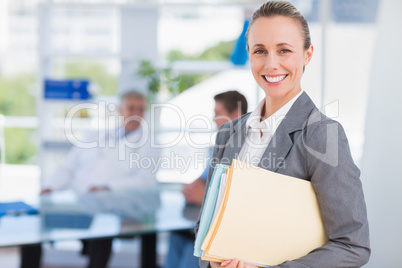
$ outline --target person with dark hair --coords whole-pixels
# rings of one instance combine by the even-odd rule
[[[288,1],[268,1],[255,11],[247,31],[247,46],[251,70],[255,80],[265,94],[265,98],[254,111],[223,125],[218,132],[206,188],[208,187],[215,165],[219,163],[229,163],[235,159],[275,172],[311,182],[316,195],[328,241],[325,245],[315,249],[303,257],[271,266],[280,268],[335,267],[360,267],[368,262],[370,254],[369,231],[366,208],[359,170],[353,162],[344,130],[339,123],[327,117],[320,112],[306,93],[301,90],[301,80],[305,67],[311,60],[313,53],[308,24],[302,14]],[[257,266],[238,259],[234,256],[225,256],[229,258],[221,263],[200,260],[200,267],[252,268]],[[239,245],[243,242],[234,237],[230,239]],[[258,221],[258,215],[249,221]],[[196,230],[200,225],[198,220]]]
[[[194,236],[194,232],[182,231],[184,232],[172,232],[170,238],[168,255],[164,268],[187,268],[198,267],[198,259],[193,254],[195,237]],[[214,97],[215,103],[214,114],[215,112],[214,121],[219,129],[223,124],[232,120],[246,113],[247,111],[247,100],[240,92],[233,90],[218,94]],[[189,184],[184,186],[183,193],[187,204],[200,205],[201,206],[205,190],[205,182],[208,175],[210,163],[210,159],[209,158],[206,168],[199,178]]]
[[[218,129],[225,123],[230,121],[246,113],[247,112],[248,104],[246,98],[240,92],[233,90],[232,91],[228,91],[218,94],[214,97],[215,103],[214,114],[215,112],[214,120],[216,124]],[[193,182],[183,187],[183,191],[186,201],[189,204],[201,205],[203,199],[205,187],[205,181],[206,181],[209,169],[209,161],[206,168],[199,178]]]
[[[239,91],[231,90],[233,91],[228,91],[218,94],[214,97],[215,102],[221,102],[225,108],[228,113],[231,114],[237,109],[241,111],[241,115],[247,113],[248,105],[245,96],[238,92]]]
[[[157,183],[153,167],[142,168],[137,165],[131,165],[129,154],[132,150],[127,148],[128,144],[135,146],[135,153],[143,157],[154,158],[158,157],[158,151],[151,147],[148,130],[142,128],[141,124],[146,110],[146,100],[143,95],[135,91],[129,91],[121,96],[121,102],[119,108],[119,113],[122,120],[120,127],[102,132],[101,130],[88,133],[84,139],[86,143],[98,141],[98,145],[92,148],[82,148],[75,144],[62,163],[43,184],[41,194],[46,194],[61,190],[72,190],[78,193],[83,193],[105,191],[115,191],[132,189],[156,187]],[[111,254],[112,244],[112,238],[103,239],[83,240],[82,254],[89,256],[88,268],[106,268]],[[21,247],[21,268],[39,268],[42,250],[40,244],[31,246]],[[104,145],[102,148],[100,139],[104,139]],[[119,159],[123,152],[125,159]],[[119,146],[120,141],[125,146]],[[124,152],[118,151],[124,148]]]

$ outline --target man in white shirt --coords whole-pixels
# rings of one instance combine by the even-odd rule
[[[122,96],[119,112],[123,120],[122,125],[116,129],[89,133],[80,144],[97,142],[97,146],[86,148],[75,146],[71,149],[65,160],[45,182],[41,194],[45,194],[60,190],[72,190],[78,193],[83,193],[99,191],[110,191],[123,190],[131,188],[144,188],[155,187],[157,184],[155,175],[156,167],[142,168],[138,165],[130,163],[130,154],[135,153],[137,157],[155,159],[159,156],[157,150],[151,147],[148,124],[143,120],[146,108],[146,100],[144,96],[134,91],[129,91]],[[111,253],[112,239],[84,240],[83,254],[90,256],[88,268],[102,268],[106,267]],[[32,267],[40,267],[41,245],[21,248],[21,268]]]
[[[57,190],[63,190],[70,189],[79,193],[83,193],[102,190],[115,190],[142,187],[151,187],[156,185],[156,180],[151,168],[145,170],[134,164],[130,166],[130,153],[134,153],[140,157],[157,158],[158,156],[156,149],[151,148],[148,128],[147,123],[142,120],[144,118],[146,106],[146,99],[141,94],[131,91],[124,94],[121,99],[121,104],[119,108],[119,112],[123,120],[122,125],[117,129],[93,131],[85,136],[83,141],[78,141],[83,144],[88,144],[95,141],[99,145],[92,148],[82,148],[74,146],[69,153],[64,161],[44,183],[42,193],[46,193]]]

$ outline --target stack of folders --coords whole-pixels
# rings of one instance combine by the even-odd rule
[[[194,255],[208,261],[221,262],[228,259],[236,258],[258,266],[265,267],[279,264],[287,260],[293,260],[306,255],[311,251],[325,244],[327,241],[315,193],[311,182],[296,178],[276,173],[241,162],[234,159],[231,167],[219,164],[215,168],[210,182],[201,217],[200,224],[195,243]]]

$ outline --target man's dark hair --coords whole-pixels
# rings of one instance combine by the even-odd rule
[[[223,103],[225,109],[230,113],[232,113],[235,109],[239,108],[241,111],[242,115],[246,113],[247,113],[248,106],[247,101],[244,95],[235,90],[231,90],[233,91],[227,91],[216,95],[214,98],[215,101],[219,101]]]

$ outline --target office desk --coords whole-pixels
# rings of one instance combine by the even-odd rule
[[[140,190],[129,190],[118,192],[101,192],[78,195],[72,192],[57,192],[39,197],[27,203],[35,207],[39,207],[40,213],[36,215],[22,215],[16,216],[8,215],[0,218],[0,247],[20,246],[55,241],[83,239],[126,237],[140,235],[148,238],[142,240],[142,267],[154,267],[156,263],[156,233],[165,231],[184,230],[194,229],[199,207],[185,207],[185,201],[179,189],[169,189],[165,187],[160,187],[156,189]]]

